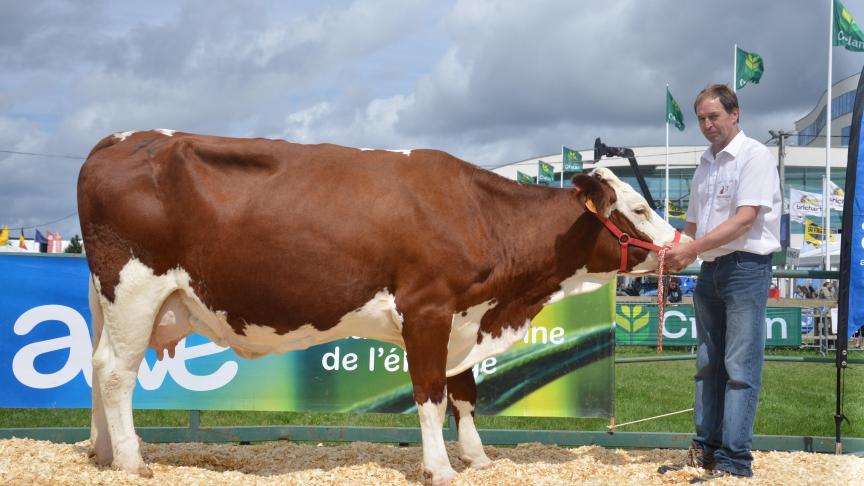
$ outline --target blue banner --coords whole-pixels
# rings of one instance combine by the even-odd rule
[[[864,325],[864,307],[859,303],[864,302],[864,190],[861,186],[864,182],[864,166],[861,162],[864,157],[864,146],[859,142],[862,129],[864,105],[864,70],[858,84],[853,110],[847,161],[840,262],[840,278],[838,300],[838,360],[842,360],[848,345],[848,339]]]
[[[144,409],[311,411],[324,412],[411,412],[414,405],[405,352],[391,344],[354,337],[284,354],[249,361],[195,333],[178,342],[175,355],[157,361],[155,352],[149,349],[139,369],[132,407]],[[0,272],[7,283],[0,297],[0,408],[89,408],[91,404],[92,346],[88,297],[89,270],[84,257],[0,253]],[[478,387],[478,413],[521,416],[610,417],[614,401],[614,370],[613,285],[607,285],[595,292],[572,297],[547,307],[533,319],[528,335],[508,352],[480,362],[473,368]],[[514,392],[512,383],[518,378],[520,389]]]

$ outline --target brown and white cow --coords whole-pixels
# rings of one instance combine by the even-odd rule
[[[456,474],[447,458],[441,429],[448,397],[456,417],[463,456],[473,468],[490,465],[473,422],[476,389],[471,366],[500,353],[522,338],[540,308],[575,293],[591,291],[614,277],[619,268],[620,243],[598,218],[607,218],[633,237],[660,245],[671,242],[676,232],[650,209],[643,198],[605,168],[574,178],[575,190],[522,185],[435,150],[392,151],[356,149],[333,145],[301,145],[275,140],[226,138],[158,130],[111,135],[98,143],[79,172],[78,206],[91,277],[90,296],[94,333],[92,443],[97,462],[146,476],[153,474],[142,460],[132,418],[131,401],[137,371],[148,346],[171,353],[179,338],[197,332],[249,359],[298,349],[349,336],[364,336],[405,347],[421,426],[424,465],[437,483],[449,481]],[[657,253],[632,246],[626,261],[627,271],[656,271]],[[585,210],[588,200],[597,210],[597,216]]]

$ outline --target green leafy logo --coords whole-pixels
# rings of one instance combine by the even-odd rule
[[[745,60],[745,65],[750,71],[754,71],[760,68],[761,64],[761,58],[760,56],[748,53]]]
[[[615,317],[616,324],[627,332],[632,334],[637,332],[649,324],[650,318],[650,314],[647,309],[643,309],[643,307],[638,305],[631,306],[625,305],[620,305]]]

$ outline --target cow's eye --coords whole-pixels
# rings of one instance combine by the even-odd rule
[[[647,208],[643,207],[638,207],[634,209],[634,211],[635,213],[641,216],[646,216],[648,215],[648,211]]]

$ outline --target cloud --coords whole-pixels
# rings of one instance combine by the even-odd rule
[[[792,130],[794,121],[811,110],[826,87],[828,3],[799,0],[759,2],[728,0],[720,6],[700,2],[619,0],[513,2],[502,0],[407,1],[351,0],[281,2],[212,0],[133,2],[34,0],[4,5],[0,28],[0,149],[84,156],[99,139],[112,132],[160,127],[230,136],[271,136],[301,142],[387,148],[438,148],[480,165],[495,166],[561,150],[560,144],[587,149],[598,135],[611,144],[630,146],[663,144],[666,83],[684,110],[687,131],[670,135],[672,144],[703,144],[690,107],[697,92],[711,82],[731,82],[733,44],[762,55],[767,69],[760,84],[741,89],[742,123],[749,135],[765,140],[768,129]],[[20,156],[0,152],[0,189],[9,201],[0,213],[0,224],[29,225],[53,220],[75,211],[75,189],[80,159]],[[861,70],[861,55],[833,49],[835,81]],[[851,12],[864,16],[864,0],[845,1]],[[75,220],[58,224],[64,234],[78,232]]]

